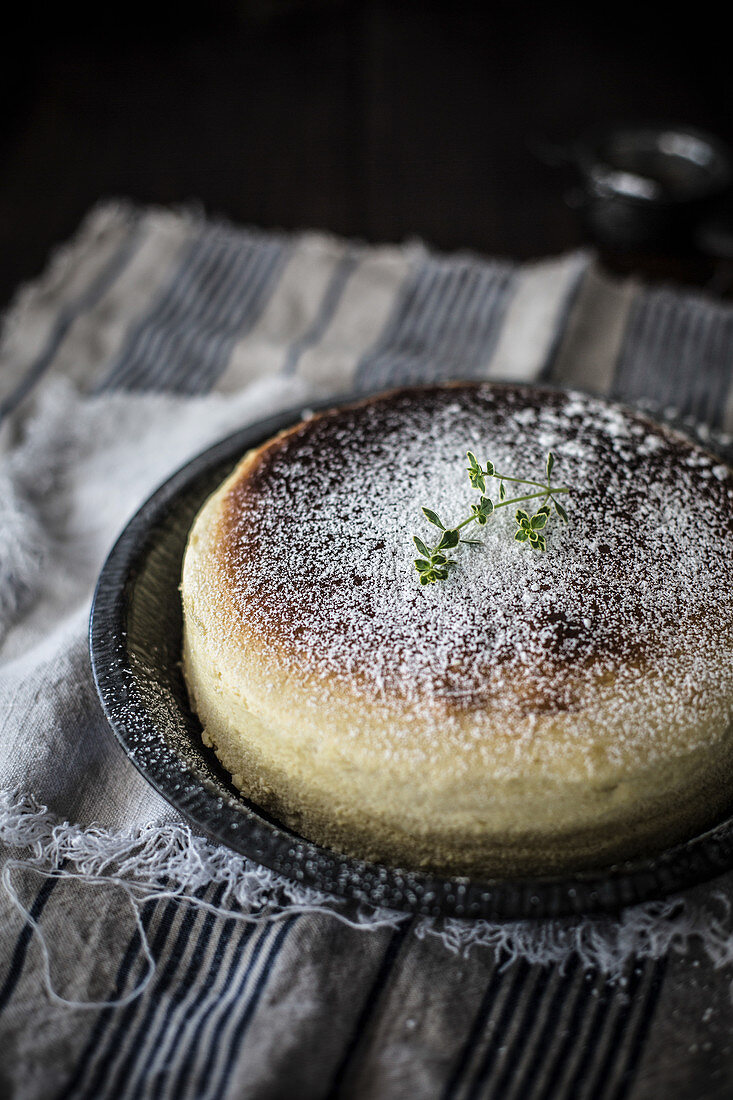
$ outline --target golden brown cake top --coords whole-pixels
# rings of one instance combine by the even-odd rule
[[[631,692],[638,671],[654,667],[685,704],[730,650],[733,613],[733,476],[729,468],[680,436],[613,405],[575,393],[510,386],[461,384],[399,391],[309,419],[263,447],[242,466],[221,504],[208,598],[219,608],[219,637],[210,637],[213,645],[252,640],[297,675],[305,672],[331,684],[341,682],[368,700],[392,699],[438,711],[473,710],[501,698],[508,684],[525,713],[554,713],[581,708],[599,685],[615,682]],[[465,517],[478,497],[466,474],[466,450],[503,472],[543,479],[547,451],[555,453],[554,481],[573,487],[564,501],[570,521],[564,527],[554,515],[546,526],[547,550],[543,554],[515,541],[514,506],[498,511],[483,528],[473,526],[465,533],[484,545],[457,548],[458,567],[448,579],[427,587],[418,583],[412,534],[430,539],[435,533],[421,513],[421,505],[435,510],[449,526]],[[496,482],[486,491],[498,500]]]

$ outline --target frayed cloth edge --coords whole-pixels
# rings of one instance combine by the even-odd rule
[[[622,979],[632,964],[673,954],[685,954],[696,940],[716,968],[733,964],[733,905],[725,890],[707,891],[704,900],[676,897],[629,908],[617,916],[500,922],[451,918],[412,918],[407,914],[346,901],[292,881],[194,833],[186,823],[155,824],[120,833],[95,825],[86,827],[59,820],[31,796],[12,791],[0,791],[0,838],[10,850],[0,881],[11,902],[38,935],[49,975],[48,952],[40,927],[17,897],[12,882],[12,871],[21,868],[54,877],[121,887],[134,908],[139,927],[139,907],[151,900],[174,898],[230,919],[272,920],[303,913],[328,914],[359,930],[395,927],[411,919],[416,937],[436,936],[451,953],[464,957],[483,947],[505,966],[520,958],[531,964],[566,966],[575,955],[583,968],[599,970],[610,981]],[[224,886],[218,905],[212,905],[193,894],[210,885]],[[124,1002],[141,994],[155,970],[148,953],[148,975]],[[71,1005],[52,990],[49,977],[46,987],[52,999]],[[73,1002],[74,1007],[95,1007],[99,1005]]]

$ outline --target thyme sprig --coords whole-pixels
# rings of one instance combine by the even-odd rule
[[[479,501],[470,505],[470,515],[452,527],[446,526],[434,510],[422,507],[423,513],[429,522],[442,532],[437,544],[430,545],[417,536],[412,536],[420,557],[414,561],[421,585],[432,584],[439,580],[445,580],[458,563],[447,553],[461,544],[473,546],[481,545],[480,541],[462,538],[459,531],[473,523],[484,526],[497,509],[530,500],[542,499],[542,503],[532,515],[522,509],[517,509],[515,516],[518,527],[514,536],[516,542],[527,543],[533,550],[546,551],[546,538],[541,532],[548,522],[553,507],[562,522],[568,523],[567,513],[555,496],[570,493],[570,487],[552,484],[551,477],[555,461],[553,453],[549,451],[546,461],[546,478],[544,482],[499,473],[490,460],[483,468],[472,451],[467,451],[468,465],[467,470],[471,485],[481,493]],[[535,491],[508,498],[505,483],[515,483],[533,487]],[[486,493],[487,479],[499,480],[498,502],[494,502]]]

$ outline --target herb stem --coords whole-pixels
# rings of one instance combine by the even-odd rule
[[[550,487],[544,486],[543,491],[524,495],[514,498],[506,499],[493,505],[493,511],[508,505],[542,497],[546,499],[556,494],[562,493],[566,494],[570,492],[569,487]],[[455,525],[452,529],[457,531],[471,523],[476,522],[478,517],[475,514],[468,517],[461,522]],[[510,479],[503,479],[533,485],[542,485],[543,483],[516,478]]]
[[[494,505],[494,511],[500,508],[511,504],[541,497],[548,497],[553,496],[558,493],[569,493],[570,489],[566,487],[550,488],[545,487],[544,491],[520,496],[502,501]],[[530,482],[527,484],[542,484],[535,482]],[[476,519],[472,515],[471,520]]]
[[[524,478],[511,477],[494,472],[490,476],[501,481],[506,481],[531,485],[542,487],[546,487],[547,483]]]

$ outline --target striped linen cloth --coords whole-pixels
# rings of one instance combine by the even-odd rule
[[[108,204],[94,211],[38,282],[22,290],[6,321],[0,371],[0,833],[4,838],[0,909],[0,1096],[18,1098],[379,1098],[592,1098],[721,1097],[733,1094],[731,885],[727,879],[698,890],[682,924],[676,903],[647,907],[635,918],[555,929],[454,925],[435,935],[418,920],[362,913],[363,927],[348,922],[327,899],[305,895],[194,837],[131,766],[105,726],[90,679],[85,628],[94,579],[117,533],[146,496],[169,472],[217,437],[278,409],[349,391],[442,378],[546,379],[632,402],[652,402],[724,433],[733,431],[733,310],[699,296],[607,278],[585,251],[525,266],[461,255],[442,258],[419,246],[371,248],[314,234],[284,236],[245,231],[172,212]]]

